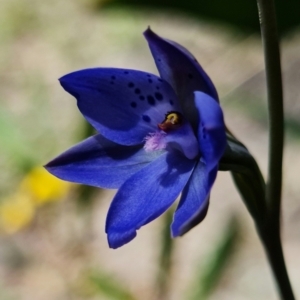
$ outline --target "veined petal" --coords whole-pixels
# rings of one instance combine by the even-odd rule
[[[174,215],[174,219],[171,228],[172,232],[172,236],[175,237],[182,235],[188,231],[202,221],[206,215],[209,203],[209,194],[216,177],[218,169],[217,167],[209,171],[206,166],[202,161],[199,161],[193,172],[193,173],[188,182],[182,193],[181,199],[177,209]]]
[[[105,188],[118,188],[131,176],[157,157],[161,153],[157,152],[146,153],[142,146],[122,146],[108,140],[100,135],[95,135],[74,146],[51,161],[45,167],[50,173],[61,179],[69,181],[98,187]]]
[[[213,169],[217,165],[225,150],[227,141],[226,137],[224,119],[222,110],[220,106],[213,98],[206,94],[202,92],[194,92],[195,98],[195,103],[197,108],[199,112],[200,120],[198,128],[198,138],[200,146],[200,150],[203,158],[209,170]]]
[[[111,248],[117,248],[133,239],[136,235],[136,230],[156,218],[171,206],[185,185],[192,171],[196,161],[187,159],[177,150],[171,152],[169,151],[165,153],[128,179],[121,187],[115,197],[109,210],[106,223],[106,231],[108,235],[108,241]]]
[[[157,128],[157,124],[163,120],[166,113],[171,110],[179,110],[179,104],[175,94],[170,85],[158,77],[154,75],[140,71],[110,68],[96,68],[94,69],[87,69],[71,73],[62,77],[60,82],[64,89],[76,97],[78,106],[81,112],[88,121],[104,136],[108,139],[122,145],[132,145],[141,143],[147,134]]]
[[[184,114],[190,119],[194,125],[197,121],[198,116],[195,113],[195,109],[193,91],[201,91],[209,95],[217,101],[218,101],[218,97],[217,92],[211,80],[191,53],[186,49],[180,45],[172,41],[160,37],[148,28],[144,33],[145,38],[147,39],[148,43],[161,77],[171,84],[177,95],[181,103]]]

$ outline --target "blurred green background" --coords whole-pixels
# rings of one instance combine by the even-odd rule
[[[265,173],[267,164],[267,130],[263,57],[259,33],[259,25],[255,1],[197,1],[73,0],[1,0],[0,5],[0,230],[0,300],[106,299],[181,300],[212,299],[232,300],[255,299],[276,299],[276,292],[267,263],[250,218],[233,185],[229,174],[220,172],[211,196],[211,205],[205,221],[183,237],[175,240],[170,239],[169,228],[173,213],[171,211],[140,230],[136,239],[118,250],[109,250],[104,232],[106,212],[115,191],[106,191],[62,182],[47,174],[41,167],[54,157],[94,132],[78,111],[74,99],[61,88],[56,79],[67,73],[78,69],[99,66],[139,69],[157,74],[151,54],[141,33],[149,26],[160,35],[176,41],[190,50],[212,78],[219,92],[227,125],[249,148]],[[286,1],[278,0],[278,16],[282,42],[282,58],[285,91],[286,145],[284,165],[283,238],[288,266],[296,294],[300,297],[300,233],[299,174],[300,164],[300,95],[299,91],[300,71],[300,31],[299,25],[300,3],[295,0]]]
[[[256,33],[260,31],[259,22],[257,15],[257,6],[256,1],[248,0],[243,1],[235,0],[229,0],[225,1],[221,0],[202,1],[192,0],[187,1],[173,0],[146,0],[142,1],[136,0],[115,0],[106,2],[105,7],[118,7],[121,5],[127,6],[133,8],[145,8],[171,10],[185,14],[201,20],[205,20],[220,23],[226,23],[246,33]],[[275,0],[275,4],[277,8],[277,15],[280,33],[283,35],[299,25],[299,1],[295,0]],[[103,7],[101,1],[94,1],[100,8]]]

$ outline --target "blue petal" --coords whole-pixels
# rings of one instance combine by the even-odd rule
[[[184,121],[184,123],[180,128],[168,131],[165,137],[165,140],[169,147],[175,148],[179,150],[189,159],[194,159],[199,153],[199,144],[195,136],[190,124],[186,121]]]
[[[193,91],[203,91],[218,101],[218,97],[217,92],[211,80],[197,61],[189,51],[180,45],[172,41],[161,38],[148,28],[144,33],[146,40],[147,38],[148,43],[161,77],[171,84],[180,100],[184,113],[192,122],[196,122],[198,117],[195,113],[195,109]]]
[[[81,112],[88,121],[104,136],[108,139],[122,145],[132,145],[141,143],[147,134],[156,130],[157,124],[163,121],[166,113],[171,110],[179,110],[179,104],[175,94],[169,84],[158,77],[154,75],[140,71],[109,68],[97,68],[83,70],[68,74],[61,78],[60,81],[64,89],[77,98],[77,103]]]
[[[169,208],[175,200],[185,185],[192,171],[196,161],[186,159],[179,151],[165,152],[158,158],[128,179],[121,187],[115,197],[112,203],[108,213],[106,225],[106,231],[108,235],[108,241],[111,248],[117,248],[128,242],[136,236],[136,230],[156,218]]]
[[[203,158],[209,170],[214,168],[217,165],[225,150],[227,141],[226,138],[225,127],[222,109],[218,103],[212,98],[208,95],[204,93],[200,92],[195,92],[195,103],[198,110],[199,111],[200,121],[198,129],[198,138],[200,145],[200,150]]]
[[[208,170],[203,162],[199,161],[199,162],[195,168],[192,175],[189,180],[187,185],[184,189],[177,209],[174,215],[174,220],[171,226],[172,236],[175,237],[182,235],[199,223],[203,220],[206,215],[209,203],[209,194],[216,177],[218,169],[217,167],[208,172]]]
[[[108,140],[100,135],[95,135],[74,146],[47,164],[45,167],[50,173],[61,179],[68,181],[104,188],[119,188],[130,176],[138,171],[160,154],[156,152],[147,153],[141,146],[122,146]]]

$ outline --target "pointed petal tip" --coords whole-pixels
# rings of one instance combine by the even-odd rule
[[[59,166],[55,161],[55,159],[49,162],[45,165],[43,166],[46,170],[47,171],[54,176],[60,179],[64,180],[65,179],[60,176],[59,168],[55,168],[58,166]]]
[[[46,170],[50,172],[49,169],[53,168],[54,167],[60,166],[61,165],[60,160],[61,155],[60,155],[56,157],[51,160],[43,166]]]
[[[51,170],[51,167],[48,166],[49,163],[48,163],[42,167],[44,168],[44,169],[51,174],[52,174],[50,170]]]
[[[51,165],[49,165],[50,163],[47,164],[42,167],[48,172],[52,174],[51,168],[52,169]]]
[[[142,33],[145,35],[146,35],[150,32],[152,32],[150,25],[148,25],[147,29]]]
[[[43,168],[45,168],[49,173],[50,171],[48,170],[52,168],[51,167],[55,166],[53,164],[53,160],[50,161],[43,166]]]
[[[69,92],[71,84],[70,83],[69,76],[67,75],[63,75],[65,76],[60,77],[58,80],[60,84],[63,88],[65,91]]]
[[[171,238],[176,238],[180,236],[178,231],[177,230],[172,227],[174,226],[171,226]]]
[[[64,81],[66,75],[63,76],[59,78],[58,79],[58,80],[60,83]]]
[[[171,234],[172,238],[182,237],[184,235],[192,228],[187,228],[189,227],[185,225],[179,226],[177,226],[179,225],[173,222],[171,226]]]
[[[70,75],[69,77],[70,74],[65,74],[65,75],[59,78],[58,79],[59,83],[62,85],[68,82],[69,82],[69,79]]]
[[[209,203],[208,201],[208,203],[200,212],[184,223],[183,224],[179,224],[179,222],[176,222],[175,219],[171,225],[171,236],[174,238],[180,237],[184,235],[200,223],[204,220],[207,214]]]
[[[59,82],[63,89],[74,97],[78,100],[79,99],[79,95],[77,91],[78,87],[78,84],[74,75],[74,73],[80,72],[78,71],[76,72],[70,73],[65,75],[58,79]]]
[[[143,34],[147,41],[149,41],[147,40],[154,37],[158,37],[157,36],[152,30],[150,26],[146,27],[148,28],[143,32]]]
[[[146,32],[151,32],[152,31],[150,25],[148,25],[146,31],[145,29],[144,34],[148,33]]]
[[[171,225],[171,237],[174,238],[180,237],[184,235],[184,234],[188,231],[184,230],[184,226],[178,226],[178,224],[176,224],[173,220],[173,223]]]
[[[113,232],[115,231],[108,232],[110,230],[107,230],[107,236],[108,243],[110,248],[115,249],[119,248],[128,243],[135,238],[137,234],[135,230],[131,231],[123,232]]]

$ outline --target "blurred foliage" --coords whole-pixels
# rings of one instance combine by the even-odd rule
[[[1,28],[0,33],[0,39],[4,39],[4,41],[7,41],[13,37],[18,36],[25,32],[29,30],[33,30],[35,27],[37,18],[35,14],[35,10],[28,6],[25,1],[20,1],[12,0],[10,1],[0,1],[0,7],[1,11],[6,13],[1,14],[0,25]]]
[[[229,24],[238,28],[238,30],[246,32],[258,32],[260,31],[256,1],[248,0],[244,1],[236,0],[217,0],[205,1],[191,0],[187,1],[175,0],[146,0],[142,1],[136,0],[113,0],[106,2],[92,0],[98,3],[99,6],[112,7],[122,5],[127,5],[140,8],[143,7],[159,9],[171,9],[183,13],[191,15],[197,18],[206,19]],[[275,0],[277,8],[278,21],[280,30],[281,33],[285,33],[295,27],[300,25],[299,12],[300,7],[299,0],[291,0],[287,1],[283,0]]]
[[[9,112],[2,110],[0,113],[0,123],[1,133],[0,135],[1,153],[10,159],[9,161],[18,165],[19,169],[26,173],[36,162],[34,155],[28,144],[27,140],[21,132],[17,127],[13,121],[13,117]]]
[[[174,210],[170,208],[164,215],[161,233],[160,232],[161,237],[159,245],[160,245],[160,250],[158,262],[158,266],[159,270],[158,270],[156,291],[157,293],[157,299],[163,300],[168,299],[168,294],[170,282],[171,278],[170,279],[172,268],[173,253],[174,251],[175,239],[172,239],[170,235],[170,225],[172,222]]]
[[[241,92],[237,92],[229,97],[226,101],[226,107],[242,112],[245,115],[249,117],[256,122],[260,124],[267,129],[268,125],[268,114],[267,110],[266,105],[262,100],[255,95]],[[295,141],[300,141],[300,122],[299,118],[296,118],[286,111],[284,121],[286,137],[291,139]],[[245,105],[245,103],[251,103],[251,105]],[[241,98],[244,101],[240,101]]]
[[[87,273],[85,280],[86,287],[89,291],[89,294],[93,295],[92,294],[100,296],[101,295],[105,296],[105,299],[116,300],[136,300],[133,296],[120,282],[111,276],[108,275],[103,272],[97,271],[91,271]]]
[[[18,299],[14,296],[8,291],[7,290],[5,286],[3,286],[2,282],[0,285],[0,299],[3,300],[16,300]]]
[[[236,246],[240,232],[240,226],[237,218],[233,216],[229,221],[223,232],[221,233],[221,237],[213,248],[212,252],[208,256],[204,266],[199,267],[199,274],[196,274],[193,286],[190,287],[190,297],[187,298],[190,300],[200,300],[208,299],[210,295],[217,286],[219,281],[229,265],[231,259],[236,249]]]

